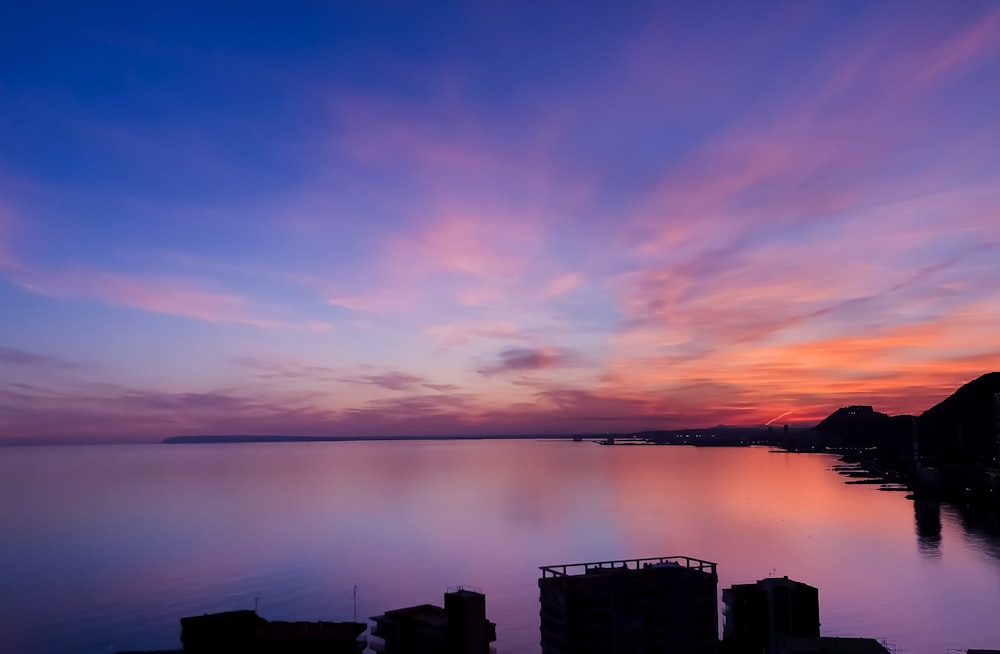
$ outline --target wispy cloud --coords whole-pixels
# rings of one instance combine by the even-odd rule
[[[0,346],[0,362],[11,365],[62,370],[70,370],[84,368],[82,364],[60,357],[46,354],[42,354],[18,349]]]
[[[238,295],[208,288],[200,281],[171,277],[144,276],[100,271],[82,265],[55,271],[36,269],[12,258],[3,272],[9,282],[29,292],[57,298],[84,298],[154,313],[173,315],[216,323],[237,323],[265,329],[328,330],[332,323],[319,320],[295,320],[276,317],[280,312]]]
[[[371,384],[392,391],[411,391],[426,385],[426,380],[421,376],[399,371],[392,371],[375,375],[370,375],[358,378],[347,378],[346,381],[357,383]]]
[[[418,392],[425,389],[437,392],[454,392],[458,387],[453,384],[437,383],[424,376],[399,370],[387,370],[376,373],[358,373],[356,368],[325,366],[292,362],[277,362],[255,357],[236,357],[233,362],[239,370],[249,370],[257,378],[267,381],[290,383],[303,383],[325,387],[338,384],[369,385],[396,392]],[[365,368],[375,368],[376,366],[369,364]]]
[[[581,356],[567,349],[545,347],[547,348],[508,348],[501,351],[495,361],[479,368],[479,373],[486,376],[497,375],[514,372],[547,370],[546,369],[576,366],[581,364],[583,360]]]
[[[0,270],[7,269],[15,267],[15,261],[12,253],[13,247],[11,243],[13,238],[13,219],[9,210],[0,202]]]

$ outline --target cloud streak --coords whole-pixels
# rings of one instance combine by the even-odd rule
[[[81,364],[59,357],[0,346],[0,363],[18,366],[58,370],[73,370],[83,368]]]
[[[582,358],[574,352],[558,348],[527,348],[513,347],[502,350],[497,356],[495,361],[479,368],[479,373],[485,376],[502,375],[502,374],[545,370],[555,368],[578,366],[582,364]]]

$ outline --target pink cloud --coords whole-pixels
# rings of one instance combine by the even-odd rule
[[[561,296],[570,292],[579,286],[582,281],[582,274],[573,272],[561,275],[555,278],[542,288],[540,295],[544,298],[551,298]]]
[[[636,214],[643,236],[656,235],[644,245],[643,252],[652,253],[681,245],[702,245],[708,227],[737,234],[769,225],[786,226],[809,220],[820,221],[838,213],[908,196],[914,188],[933,189],[948,185],[959,167],[977,169],[970,157],[949,157],[949,153],[978,148],[977,159],[987,156],[982,144],[1000,134],[994,124],[990,135],[967,135],[960,140],[950,137],[932,153],[937,160],[948,158],[955,165],[928,169],[920,178],[899,172],[913,161],[915,146],[928,143],[941,124],[916,97],[942,88],[949,81],[989,63],[1000,51],[1000,12],[993,12],[955,36],[931,45],[908,38],[908,34],[867,33],[862,43],[852,43],[846,59],[830,64],[830,82],[801,97],[792,96],[779,112],[751,114],[671,168]]]
[[[385,235],[365,273],[356,283],[365,292],[348,294],[336,288],[328,295],[331,303],[362,312],[390,313],[435,306],[445,311],[461,307],[486,307],[495,310],[507,305],[524,304],[525,297],[540,299],[534,279],[549,273],[544,250],[546,236],[535,216],[515,215],[498,208],[450,201],[443,205],[429,207],[422,212],[420,225],[403,228]],[[562,282],[569,290],[572,280],[567,279]]]
[[[518,325],[508,322],[487,322],[449,323],[435,324],[425,328],[424,332],[435,341],[440,352],[444,352],[453,348],[467,345],[484,340],[500,340],[508,342],[529,340],[529,336],[522,332]]]
[[[263,317],[266,310],[239,296],[201,288],[198,284],[185,280],[155,277],[149,278],[97,271],[82,267],[56,272],[43,272],[21,266],[8,275],[10,280],[25,290],[54,297],[80,297],[155,313],[168,314],[218,323],[238,323],[266,329],[289,329],[326,330],[331,325],[318,321],[304,321],[300,322]]]
[[[266,329],[286,329],[325,330],[330,328],[330,324],[315,320],[296,321],[270,317],[276,312],[273,308],[261,306],[241,296],[208,289],[196,282],[182,278],[140,276],[95,270],[84,266],[68,267],[60,270],[42,269],[32,266],[13,254],[10,237],[15,226],[13,214],[0,207],[0,270],[12,284],[30,292],[53,297],[80,297],[155,313],[174,315],[218,323],[238,323]]]
[[[537,228],[529,222],[502,213],[491,215],[478,208],[457,206],[432,210],[425,225],[414,234],[394,235],[387,244],[386,263],[398,262],[399,275],[425,275],[437,272],[457,273],[474,277],[509,276],[517,274],[525,265],[524,252],[533,250],[540,237]]]
[[[926,54],[929,61],[922,74],[914,78],[925,84],[930,84],[939,79],[964,72],[983,63],[989,55],[1000,53],[1000,10],[993,10],[962,31],[948,39],[943,44]]]

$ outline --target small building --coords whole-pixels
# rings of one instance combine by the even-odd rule
[[[761,579],[753,584],[737,584],[722,591],[724,609],[724,644],[727,651],[749,651],[775,654],[780,640],[784,636],[819,637],[820,631],[818,588],[785,577]]]
[[[620,654],[640,652],[660,652],[672,654],[712,654],[718,650],[718,625],[717,572],[715,563],[683,556],[543,566],[540,587],[541,646],[543,654]]]
[[[184,653],[199,654],[355,654],[363,651],[365,643],[360,637],[367,628],[366,624],[351,622],[285,622],[264,620],[255,611],[241,610],[181,618],[181,638]]]
[[[485,596],[481,591],[459,587],[444,593],[445,607],[425,604],[387,611],[382,615],[370,618],[376,623],[368,639],[368,647],[384,654],[489,654],[492,650],[491,645],[496,639],[496,625],[486,619]]]

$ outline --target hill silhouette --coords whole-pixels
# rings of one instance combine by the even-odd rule
[[[998,455],[996,437],[998,404],[1000,406],[1000,372],[991,372],[965,384],[949,397],[927,410],[919,416],[920,448],[922,456],[962,462],[973,462],[996,463]]]

